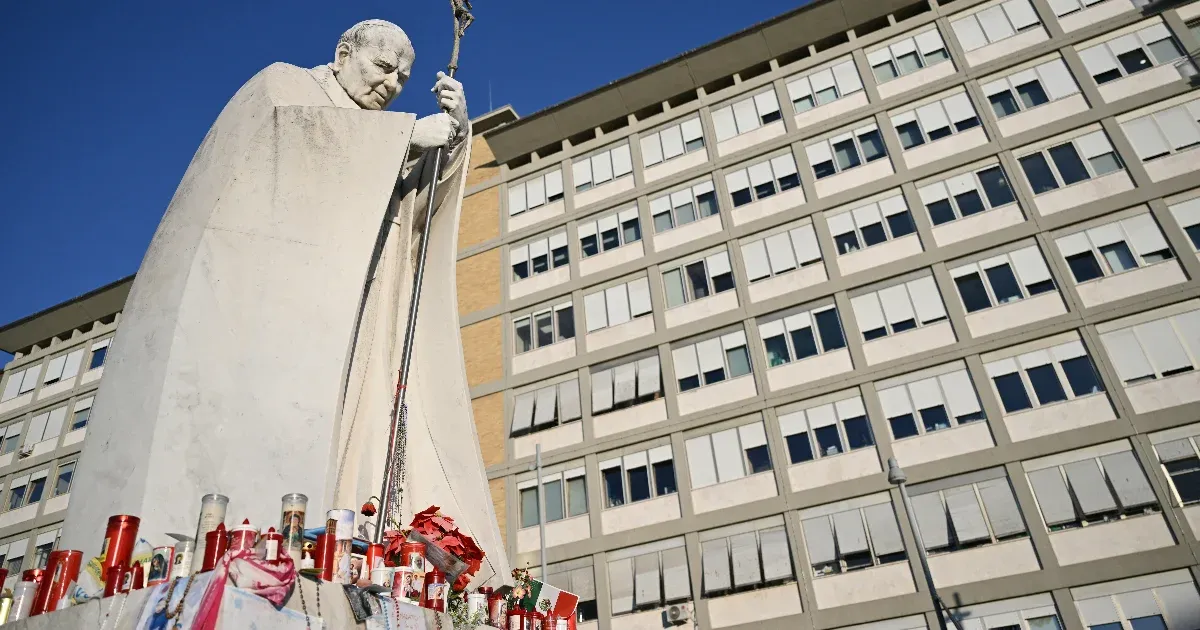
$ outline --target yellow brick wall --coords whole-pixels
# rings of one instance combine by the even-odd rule
[[[468,174],[465,186],[470,187],[490,179],[498,175],[500,170],[493,153],[484,137],[473,137],[471,148],[471,154],[468,166]]]
[[[500,233],[499,223],[500,209],[499,187],[494,187],[464,198],[458,231],[458,247],[460,251],[498,237]]]
[[[505,462],[505,438],[504,397],[503,392],[498,392],[472,400],[473,415],[485,466],[490,466]]]
[[[507,549],[507,536],[506,523],[507,519],[506,506],[505,483],[503,478],[497,478],[489,481],[490,490],[501,536]]]
[[[502,318],[496,317],[466,326],[461,329],[461,336],[463,344],[468,384],[471,387],[501,379],[503,375],[503,365],[501,324]]]
[[[460,316],[500,304],[501,299],[500,284],[500,249],[496,248],[458,261],[456,273],[457,296]]]

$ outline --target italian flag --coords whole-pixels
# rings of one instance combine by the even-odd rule
[[[538,603],[547,598],[550,602],[550,611],[554,612],[560,619],[573,619],[579,599],[577,595],[562,590],[536,579],[530,579],[531,586],[530,594],[521,601],[521,607],[530,611],[541,611]]]

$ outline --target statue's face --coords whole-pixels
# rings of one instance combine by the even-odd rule
[[[383,110],[399,94],[410,75],[413,60],[406,53],[402,53],[403,48],[381,41],[357,47],[342,42],[337,49],[333,69],[339,83],[347,93],[361,108],[369,110]]]

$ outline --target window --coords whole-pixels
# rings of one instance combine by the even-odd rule
[[[1042,293],[1056,291],[1049,269],[1035,244],[1027,247],[966,265],[950,269],[950,274],[954,281],[966,312],[971,313],[1022,300]]]
[[[508,193],[508,211],[510,216],[516,216],[526,212],[563,199],[563,183],[561,170],[555,170],[537,176],[518,184],[509,186]]]
[[[1096,131],[1068,142],[1021,157],[1019,161],[1035,195],[1040,194],[1121,170],[1123,166],[1103,131]]]
[[[759,324],[760,336],[763,340],[768,362],[768,368],[779,366],[835,350],[845,348],[846,344],[842,328],[835,305],[795,313],[784,317]]]
[[[48,362],[46,372],[43,378],[43,383],[48,385],[56,382],[73,380],[78,373],[84,352],[82,348],[69,353],[61,355],[52,359]]]
[[[705,597],[713,597],[770,586],[774,586],[794,579],[794,575],[787,533],[781,516],[776,516],[752,523],[746,523],[699,533],[703,569],[702,592]]]
[[[806,146],[805,148],[816,178],[822,179],[859,166],[865,162],[869,162],[886,157],[886,150],[876,124],[871,123],[858,128]]]
[[[1026,528],[1003,467],[971,474],[973,478],[988,478],[973,482],[959,483],[960,479],[950,478],[910,487],[911,503],[926,550],[932,552],[951,552],[1019,537],[1026,536]]]
[[[623,324],[637,318],[648,315],[652,312],[648,280],[645,276],[634,280],[585,295],[584,300],[587,329],[589,333],[606,328]]]
[[[680,267],[666,270],[662,274],[665,291],[667,308],[672,308],[734,289],[735,285],[727,251],[721,251],[706,257],[684,265]]]
[[[746,346],[745,331],[738,331],[673,349],[672,355],[680,393],[704,386],[750,374],[752,368]]]
[[[0,394],[0,402],[4,402],[31,391],[37,386],[37,380],[41,372],[41,363],[19,371],[8,373],[8,377],[2,394]]]
[[[828,508],[816,508],[800,512],[805,543],[814,578],[906,560],[906,554],[894,511],[885,493],[864,498],[871,504],[836,512]]]
[[[110,337],[92,345],[89,366],[89,370],[98,368],[103,366],[106,358],[108,348],[111,342],[112,338]]]
[[[593,371],[591,375],[592,397],[591,395],[592,415],[596,416],[651,401],[662,397],[662,389],[660,365],[658,354],[639,359],[625,362],[614,367]]]
[[[576,378],[515,395],[513,417],[510,436],[514,437],[555,427],[581,418],[578,382]]]
[[[522,528],[537,526],[542,515],[548,523],[586,514],[587,506],[585,468],[577,468],[566,472],[543,475],[542,484],[542,495],[545,504],[544,513],[539,508],[539,504],[536,479],[523,481],[518,484]]]
[[[658,131],[641,137],[641,150],[644,166],[649,167],[704,148],[704,141],[700,119],[696,116]]]
[[[577,595],[579,599],[576,610],[576,622],[592,621],[598,618],[595,587],[595,575],[591,557],[587,557],[565,562],[547,565],[545,583],[553,585],[566,591]],[[530,567],[531,576],[541,579],[540,573],[537,567]]]
[[[976,112],[966,92],[959,92],[910,110],[890,116],[904,150],[912,149],[928,142],[933,142],[979,126],[980,122]]]
[[[627,142],[616,147],[604,150],[589,157],[572,159],[573,184],[576,192],[582,192],[632,173],[631,153]]]
[[[7,454],[16,451],[21,442],[21,430],[23,426],[23,421],[18,421],[7,426],[4,430],[2,447],[0,447],[0,454]]]
[[[762,126],[781,120],[781,116],[776,95],[772,87],[753,96],[742,99],[731,104],[713,110],[711,114],[717,141],[721,142],[756,129]]]
[[[655,233],[659,233],[716,215],[719,211],[712,181],[708,180],[651,200],[650,209],[655,228]]]
[[[902,195],[898,194],[882,200],[861,206],[852,210],[831,216],[827,215],[827,221],[839,256],[850,253],[915,233],[915,227],[910,213]]]
[[[535,312],[528,316],[514,318],[514,337],[516,355],[566,340],[574,338],[573,306],[569,301],[558,305]]]
[[[1200,198],[1175,203],[1169,206],[1170,212],[1188,237],[1194,250],[1200,250]]]
[[[1199,364],[1194,357],[1200,357],[1200,311],[1194,310],[1169,317],[1159,318],[1132,326],[1101,334],[1101,340],[1113,362],[1119,376],[1127,386],[1140,382],[1159,379],[1194,371]]]
[[[54,550],[56,541],[57,531],[52,531],[41,534],[37,537],[36,542],[34,561],[34,568],[45,569],[48,562],[49,556]],[[49,540],[45,540],[48,536]]]
[[[669,444],[647,450],[603,461],[599,465],[602,477],[606,508],[612,508],[661,496],[665,496],[677,493],[672,451]]]
[[[43,413],[33,416],[25,435],[24,446],[30,448],[44,441],[55,440],[60,436],[66,416],[67,408],[65,405]]]
[[[1185,506],[1200,503],[1200,460],[1197,456],[1196,437],[1192,436],[1153,445],[1159,460],[1170,481],[1171,485],[1180,504]]]
[[[951,26],[964,50],[969,52],[1011,37],[1020,32],[1041,27],[1036,14],[1028,0],[1009,0],[973,14],[951,21]]]
[[[53,496],[60,496],[70,492],[74,472],[76,465],[75,461],[64,463],[59,465],[53,492]]]
[[[987,363],[985,368],[994,385],[1006,413],[1015,413],[1023,410],[1103,392],[1104,388],[1081,342],[1077,340],[1047,348]]]
[[[638,210],[636,206],[593,220],[589,220],[580,223],[577,228],[583,257],[586,258],[624,246],[641,240],[641,229]]]
[[[1082,455],[1077,459],[1048,466],[1040,465],[1035,461],[1025,463],[1026,472],[1047,528],[1054,531],[1123,518],[1157,509],[1157,500],[1137,459],[1131,450],[1122,450],[1098,456]],[[1065,459],[1063,455],[1057,455],[1050,461],[1061,462]]]
[[[1179,630],[1195,626],[1196,611],[1200,606],[1200,599],[1193,579],[1185,569],[1105,583],[1071,590],[1083,624],[1088,630],[1132,628],[1136,630],[1163,628]],[[1123,619],[1130,625],[1123,625]]]
[[[933,225],[941,225],[1010,204],[1015,202],[1015,196],[1001,166],[996,164],[974,172],[959,175],[921,187],[918,191]]]
[[[1079,50],[1079,54],[1085,66],[1097,84],[1104,84],[1154,67],[1172,62],[1183,57],[1182,49],[1161,21],[1132,33],[1120,36],[1083,50]]]
[[[690,581],[684,537],[678,537],[620,550],[608,552],[607,559],[612,615],[620,615],[636,611],[651,610],[691,599]]]
[[[86,427],[90,417],[90,412],[94,399],[93,397],[87,397],[76,402],[73,411],[71,425],[68,431],[74,431]]]
[[[810,221],[805,223],[786,232],[782,232],[743,244],[741,250],[748,278],[751,283],[789,272],[799,267],[803,267],[817,263],[822,259],[814,229]]]
[[[799,189],[800,183],[794,158],[790,152],[725,174],[727,185],[735,208],[773,196],[778,193],[792,189]]]
[[[567,265],[569,261],[566,232],[562,231],[511,249],[509,254],[512,271],[512,281],[515,282]]]
[[[872,68],[877,83],[881,84],[950,59],[949,54],[938,31],[935,27],[911,37],[907,37],[896,41],[885,47],[867,53],[867,59]]]
[[[855,397],[780,415],[779,422],[787,447],[790,464],[798,464],[815,459],[830,457],[851,451],[874,446],[874,440],[861,397]]]
[[[1077,284],[1116,274],[1175,258],[1160,229],[1150,214],[1145,213],[1056,239],[1057,245],[1069,267]]]
[[[6,510],[12,510],[20,508],[27,504],[27,494],[30,475],[25,475],[14,479],[10,482],[8,500],[6,506]]]
[[[689,439],[686,443],[692,488],[696,489],[740,479],[747,476],[772,470],[763,423],[759,421],[747,425]]]
[[[8,572],[8,575],[20,575],[23,563],[23,555],[12,555],[12,552],[10,548],[10,553],[5,562],[5,567]],[[24,545],[22,545],[22,554],[23,554]],[[28,541],[21,541],[22,543],[26,543]]]
[[[1050,4],[1057,17],[1061,17],[1085,10],[1090,7],[1101,3],[1105,0],[1051,0]]]
[[[1186,104],[1168,108],[1157,112],[1121,123],[1122,130],[1133,146],[1138,156],[1144,163],[1192,149],[1200,145],[1200,100],[1195,100]]]
[[[893,386],[888,386],[893,380],[882,382],[877,385],[882,406],[893,436],[896,440],[929,433],[981,420],[985,418],[970,377],[963,364],[959,362],[936,370],[944,373],[906,382]],[[907,381],[910,377],[899,377]]]
[[[832,102],[863,90],[863,85],[853,60],[847,58],[830,67],[798,77],[786,80],[787,91],[795,113],[799,114]]]
[[[981,87],[990,104],[997,120],[1047,103],[1079,93],[1079,89],[1076,83],[1062,58],[1055,59],[984,84]]]
[[[925,276],[920,278],[852,298],[851,305],[865,341],[870,341],[945,320],[947,316],[933,276]]]

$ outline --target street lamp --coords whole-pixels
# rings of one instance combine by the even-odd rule
[[[929,567],[922,536],[911,503],[906,487],[907,477],[893,456],[888,461],[888,482],[898,486],[911,528],[915,536],[920,564],[933,601],[941,630],[947,630],[947,621],[948,611],[937,592]],[[954,617],[950,615],[950,619],[956,630],[962,630],[962,628]]]

